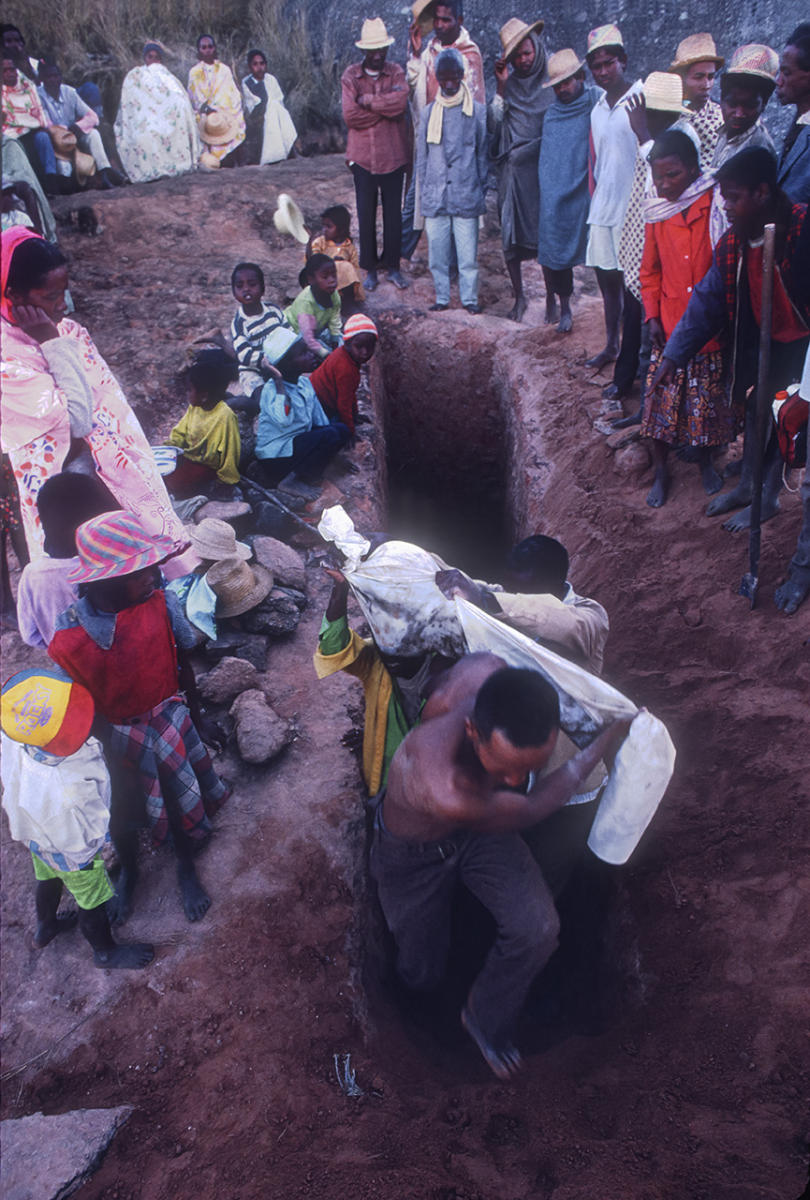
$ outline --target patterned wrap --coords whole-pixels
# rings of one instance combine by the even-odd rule
[[[194,110],[198,115],[198,123],[203,106],[225,114],[235,122],[235,137],[220,146],[204,143],[206,151],[221,161],[244,141],[246,133],[241,94],[230,70],[224,63],[217,61],[212,64],[199,62],[189,71],[188,90]]]
[[[180,82],[163,64],[155,63],[132,69],[124,79],[119,109],[115,124],[116,142],[123,166],[133,182],[148,181],[193,170],[199,157],[200,147],[196,121],[187,93]]]

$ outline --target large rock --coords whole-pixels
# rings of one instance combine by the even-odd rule
[[[289,545],[272,537],[258,536],[253,541],[254,554],[257,561],[271,571],[275,582],[301,591],[306,591],[306,581],[304,561],[301,555]]]
[[[117,1131],[126,1121],[133,1110],[129,1105],[115,1108],[80,1110],[52,1116],[37,1113],[23,1118],[3,1121],[0,1127],[2,1158],[0,1162],[0,1188],[4,1200],[65,1200],[86,1182],[97,1168]]]
[[[264,672],[267,668],[268,647],[266,637],[260,633],[243,631],[243,629],[229,627],[227,620],[218,620],[218,636],[216,641],[206,643],[204,650],[205,656],[217,662],[226,656],[236,657],[246,660],[254,666],[258,672]]]
[[[275,588],[262,603],[243,616],[243,624],[251,633],[274,637],[279,637],[292,633],[296,628],[300,619],[299,604],[282,590]]]
[[[204,700],[223,703],[231,700],[246,690],[258,688],[260,683],[257,670],[253,663],[241,658],[226,656],[209,672],[201,676],[197,681],[198,688]]]
[[[235,720],[237,743],[241,757],[249,763],[264,763],[275,757],[293,738],[293,727],[270,707],[263,692],[259,690],[250,690],[241,694],[231,707],[230,714]]]

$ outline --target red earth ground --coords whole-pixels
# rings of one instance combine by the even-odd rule
[[[33,950],[31,861],[3,830],[3,1116],[129,1104],[136,1108],[80,1200],[294,1200],[377,1200],[797,1200],[808,1178],[808,1048],[808,611],[786,620],[771,602],[796,537],[800,512],[794,496],[764,532],[760,601],[753,613],[736,591],[746,564],[746,543],[707,518],[695,467],[676,462],[672,500],[658,512],[643,504],[650,477],[636,451],[614,453],[592,427],[603,379],[589,377],[583,360],[601,345],[601,311],[583,271],[571,338],[543,327],[540,269],[528,268],[530,308],[522,327],[502,319],[511,304],[496,230],[488,222],[481,245],[483,316],[426,313],[433,293],[423,258],[416,260],[408,293],[383,284],[368,304],[384,333],[372,378],[374,427],[335,482],[361,529],[385,525],[385,449],[442,461],[464,495],[475,494],[478,466],[485,509],[501,491],[511,537],[545,529],[568,543],[576,590],[597,597],[612,615],[606,678],[666,721],[679,752],[675,775],[659,812],[627,867],[581,870],[564,911],[564,949],[535,988],[522,1030],[527,1070],[511,1084],[496,1081],[450,1019],[426,1027],[403,1013],[381,982],[378,927],[365,886],[363,793],[353,752],[361,710],[357,684],[342,678],[317,682],[310,660],[328,587],[313,553],[308,568],[309,604],[295,636],[271,644],[266,685],[276,709],[297,725],[294,744],[268,768],[245,767],[231,749],[218,765],[237,786],[200,869],[214,904],[199,926],[184,921],[168,856],[147,854],[137,910],[124,935],[155,940],[157,959],[144,973],[97,972],[78,934]],[[311,227],[326,204],[351,201],[351,179],[338,156],[142,185],[92,199],[103,230],[91,239],[64,225],[77,312],[118,374],[150,435],[158,441],[183,409],[173,381],[189,340],[231,319],[230,270],[240,258],[266,265],[270,299],[293,296],[302,253],[271,226],[278,191],[295,194]],[[12,634],[3,635],[4,673],[39,659]],[[337,1084],[334,1056],[349,1054],[362,1096],[347,1096]],[[465,913],[467,942],[481,929],[477,915]],[[82,201],[60,201],[63,215]]]

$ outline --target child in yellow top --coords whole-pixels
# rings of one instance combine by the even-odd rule
[[[344,205],[336,205],[328,208],[321,214],[322,232],[319,236],[312,238],[307,250],[307,257],[316,253],[324,254],[335,260],[338,276],[338,290],[341,295],[343,315],[351,315],[347,310],[347,304],[353,312],[356,305],[365,301],[365,293],[360,280],[358,251],[350,236],[350,212]]]
[[[164,480],[170,492],[178,496],[187,495],[219,482],[226,485],[236,484],[241,480],[238,467],[241,447],[237,415],[226,402],[226,386],[237,378],[237,364],[221,349],[202,350],[185,372],[190,407],[169,434],[169,443],[182,449],[174,471]]]

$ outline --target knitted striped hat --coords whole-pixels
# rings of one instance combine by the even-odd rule
[[[95,712],[92,696],[84,687],[58,671],[28,670],[14,675],[3,685],[1,708],[2,731],[13,741],[37,747],[49,754],[65,757],[76,752],[89,737]]]
[[[377,328],[371,318],[364,314],[360,313],[349,317],[344,326],[343,331],[344,340],[348,340],[361,334],[365,333],[369,333],[376,337],[379,337]]]
[[[95,517],[79,526],[76,535],[77,553],[81,563],[68,574],[69,581],[76,583],[103,580],[127,575],[162,561],[180,549],[171,538],[162,535],[152,536],[147,532],[137,515],[118,510]]]

